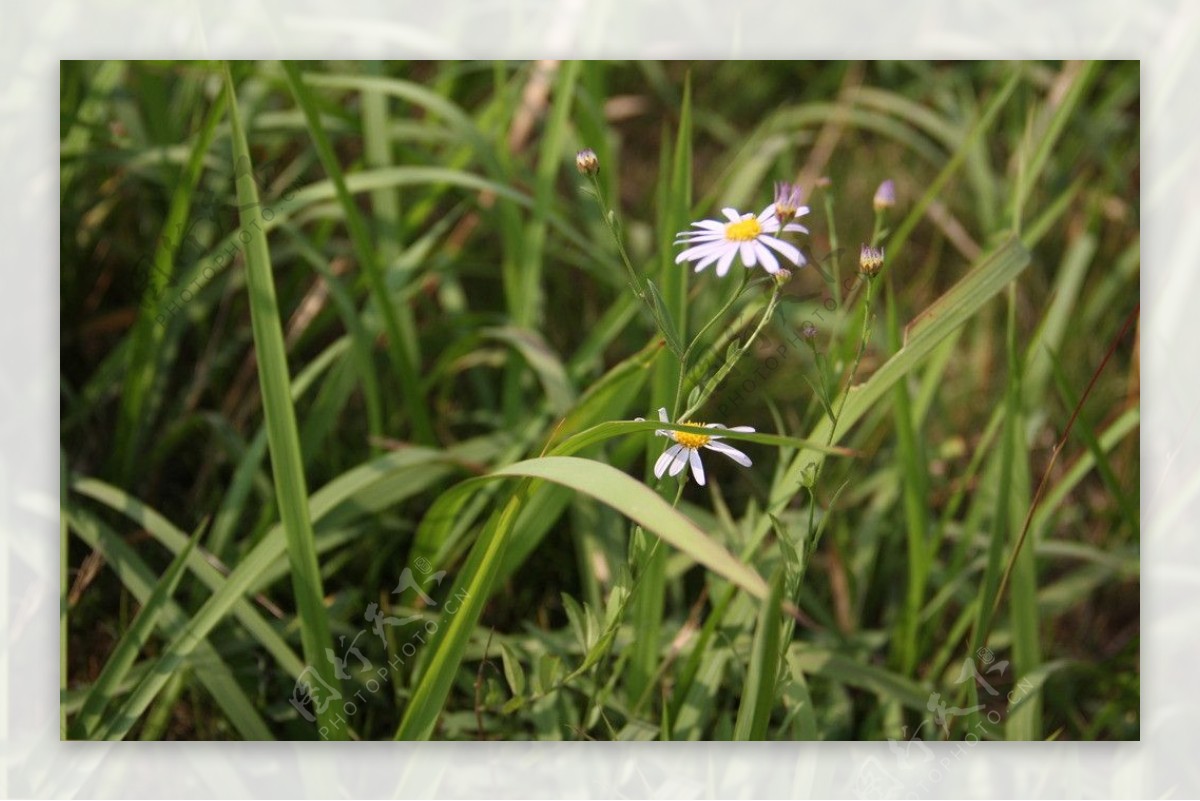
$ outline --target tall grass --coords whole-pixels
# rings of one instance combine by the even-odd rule
[[[63,735],[70,738],[643,739],[1126,739],[1138,737],[1138,363],[1131,334],[1138,292],[1138,65],[1126,63],[497,63],[247,64],[78,62],[62,66]],[[674,234],[730,205],[757,212],[772,201],[772,181],[806,180],[806,265],[781,284],[736,264],[725,279],[675,263]],[[705,451],[706,485],[654,476],[663,430],[699,434],[695,419],[756,428],[728,439],[754,460],[746,469]],[[859,276],[858,244],[883,245],[882,273]],[[592,147],[601,167],[594,180],[575,171],[575,152]],[[899,188],[894,208],[871,207],[884,178]]]

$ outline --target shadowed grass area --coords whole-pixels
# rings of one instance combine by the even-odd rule
[[[476,62],[232,63],[190,63],[64,62],[61,89],[62,173],[63,733],[71,738],[226,739],[963,739],[1135,739],[1139,736],[1139,69],[1137,63]],[[774,202],[777,180],[801,185],[806,232],[779,233],[805,257],[785,278],[734,257],[728,275],[678,262],[677,233],[704,219],[728,234],[722,208],[757,214]],[[581,175],[575,155],[593,149],[599,172]]]

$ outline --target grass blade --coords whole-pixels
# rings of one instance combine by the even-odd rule
[[[129,628],[122,636],[110,654],[99,676],[91,687],[73,726],[73,737],[79,739],[88,739],[95,733],[101,717],[115,689],[120,685],[153,631],[166,603],[170,599],[184,574],[187,561],[208,521],[206,521],[195,530],[185,546],[172,561],[150,595],[145,601]]]
[[[951,289],[912,321],[905,329],[905,345],[862,384],[851,388],[838,422],[834,443],[842,439],[852,427],[891,387],[914,369],[946,337],[969,320],[980,308],[1020,274],[1030,262],[1030,255],[1016,238],[1010,240],[985,258]],[[799,484],[805,471],[825,459],[819,452],[816,456],[801,452],[794,459],[782,481],[778,482],[771,498],[771,507],[790,499],[793,488]],[[823,418],[808,440],[822,442],[828,440],[830,424],[828,418]],[[760,526],[770,525],[764,521]]]
[[[127,370],[116,439],[117,446],[113,453],[117,474],[129,481],[141,449],[141,444],[150,410],[145,407],[158,368],[157,363],[166,333],[166,327],[155,320],[161,304],[157,301],[165,292],[175,271],[175,261],[185,237],[191,204],[216,129],[225,112],[226,95],[223,90],[217,97],[210,109],[173,194],[160,238],[148,266],[141,262],[135,267],[134,280],[142,294],[139,314],[130,337]],[[139,286],[143,278],[147,285]]]
[[[293,63],[284,61],[283,65],[293,93],[307,120],[314,146],[333,185],[342,208],[355,253],[366,277],[376,305],[383,319],[389,343],[389,352],[400,383],[408,419],[411,423],[416,440],[425,444],[433,443],[435,439],[426,406],[421,397],[417,366],[411,358],[406,342],[416,343],[416,332],[406,306],[397,307],[393,302],[366,225],[349,189],[338,159],[324,130],[315,99],[305,84],[298,67]]]
[[[726,579],[760,599],[766,599],[770,590],[760,575],[729,552],[647,486],[609,465],[580,458],[550,456],[520,462],[497,470],[485,477],[469,480],[442,496],[427,515],[424,525],[449,526],[468,493],[474,490],[479,482],[511,477],[552,481],[600,500]],[[444,613],[432,650],[395,739],[428,739],[432,734],[475,625],[489,597],[521,507],[528,494],[529,484],[523,483],[510,497],[503,510],[493,517],[469,557],[452,594],[458,605],[453,613]]]
[[[761,741],[767,739],[767,729],[774,703],[779,668],[781,664],[781,642],[782,626],[781,603],[783,595],[785,570],[778,568],[770,584],[770,594],[761,607],[746,682],[736,720],[733,739]]]
[[[337,688],[341,683],[326,663],[324,654],[333,644],[323,599],[322,581],[318,567],[294,407],[291,402],[287,360],[266,235],[260,226],[261,208],[252,172],[237,176],[237,196],[242,226],[251,235],[246,247],[246,266],[252,325],[276,494],[286,541],[305,657],[308,664],[332,687]],[[230,71],[226,66],[225,76],[235,161],[251,163],[248,144],[243,130]],[[331,725],[333,712],[327,705],[321,720],[322,725]]]

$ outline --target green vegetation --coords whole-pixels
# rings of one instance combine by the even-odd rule
[[[63,736],[75,739],[1012,739],[1139,738],[1139,68],[1130,63],[165,63],[63,63],[61,85]],[[723,207],[756,215],[775,200],[775,181],[802,187],[806,232],[778,233],[808,261],[772,276],[766,266],[693,269],[675,235],[704,219],[740,242],[759,242],[760,219],[724,229]],[[876,192],[891,179],[895,202]]]

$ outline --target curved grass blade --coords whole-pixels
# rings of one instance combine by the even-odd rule
[[[430,511],[423,526],[448,528],[469,494],[481,482],[510,477],[547,480],[588,495],[613,508],[722,577],[760,599],[768,598],[769,588],[759,574],[728,551],[646,485],[607,464],[573,457],[550,456],[527,460],[498,469],[487,476],[466,481],[441,496]],[[452,593],[457,605],[454,613],[444,613],[433,649],[398,730],[395,739],[426,739],[431,736],[477,620],[489,597],[521,507],[528,495],[530,483],[525,480],[488,524],[472,552]]]

